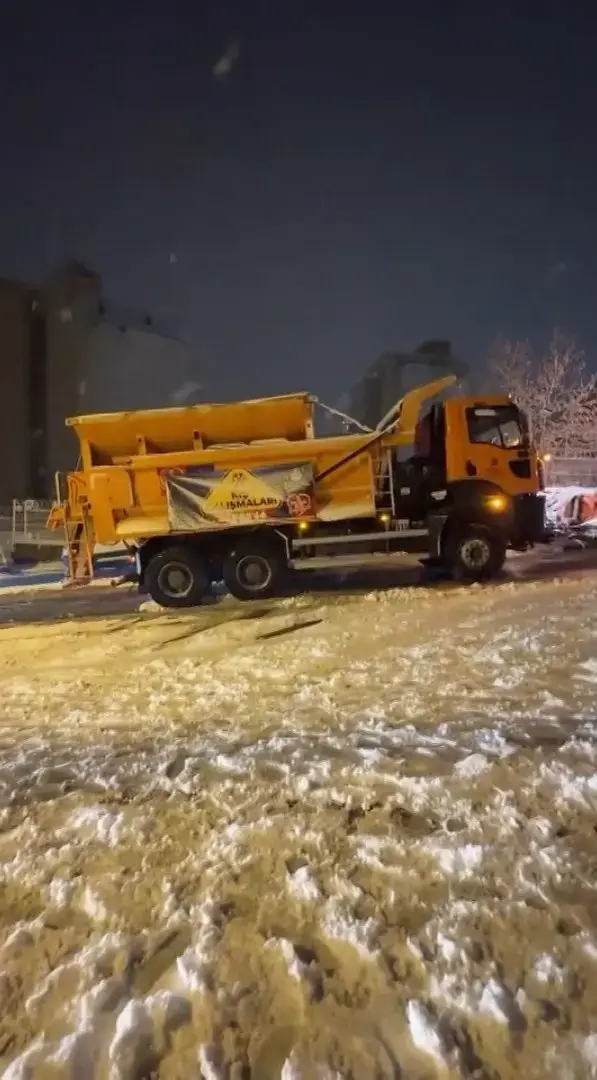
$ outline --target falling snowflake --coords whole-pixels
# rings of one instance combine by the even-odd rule
[[[232,40],[229,44],[224,52],[214,65],[212,69],[212,73],[214,77],[220,80],[226,79],[230,74],[233,68],[240,56],[240,42],[237,40]]]
[[[193,395],[198,393],[202,388],[202,384],[188,381],[183,384],[173,391],[170,397],[171,402],[175,404],[183,404]]]

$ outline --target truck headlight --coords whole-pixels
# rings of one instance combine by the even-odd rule
[[[508,500],[505,495],[499,494],[491,495],[486,498],[485,503],[487,509],[494,513],[500,513],[505,511],[508,506]]]

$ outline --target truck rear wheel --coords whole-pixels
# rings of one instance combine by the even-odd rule
[[[267,598],[273,596],[282,588],[287,576],[287,562],[282,548],[274,544],[261,544],[257,541],[243,541],[225,557],[222,570],[223,581],[230,593],[236,598],[244,601]]]
[[[198,606],[209,588],[210,582],[205,559],[190,546],[180,545],[164,548],[151,557],[145,570],[144,581],[147,592],[156,603],[166,608],[185,608]]]
[[[475,524],[461,526],[448,536],[445,553],[447,566],[456,580],[472,582],[486,580],[500,573],[505,561],[507,545],[503,535]]]

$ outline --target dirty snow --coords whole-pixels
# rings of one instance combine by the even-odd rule
[[[0,629],[0,1064],[9,1080],[41,1076],[120,1080],[151,1075],[188,1080],[346,1078],[465,1076],[597,1077],[597,842],[597,695],[594,668],[597,576],[586,573],[568,581],[506,584],[486,589],[392,590],[340,596],[313,596],[243,607],[228,602],[187,615],[138,615]]]

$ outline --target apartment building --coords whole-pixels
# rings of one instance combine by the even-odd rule
[[[118,312],[112,316],[102,297],[101,278],[76,260],[66,263],[38,287],[0,278],[0,347],[3,353],[0,368],[0,506],[8,506],[14,498],[44,499],[52,496],[55,473],[76,467],[77,445],[73,432],[64,425],[65,417],[88,412],[167,406],[181,385],[195,383],[196,366],[191,348],[183,342],[161,333],[150,317]]]
[[[25,283],[0,278],[0,325],[2,357],[0,364],[0,506],[7,506],[17,492],[31,492],[31,497],[37,497],[45,487],[39,472],[45,462],[45,420],[41,414],[44,410],[41,404],[44,394],[44,363],[39,361],[44,352],[44,331],[39,291]]]
[[[432,340],[421,344],[412,352],[386,352],[368,368],[362,377],[339,401],[338,407],[367,427],[374,428],[391,407],[409,391],[422,384],[440,378],[449,373],[455,373],[462,381],[468,377],[468,366],[452,352],[451,343],[443,340]]]

